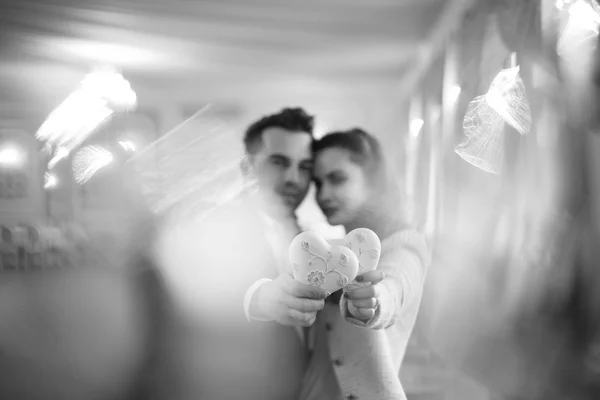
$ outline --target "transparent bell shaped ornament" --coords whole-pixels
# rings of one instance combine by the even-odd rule
[[[90,145],[77,150],[73,158],[72,165],[73,176],[76,182],[80,184],[84,184],[90,180],[96,173],[113,162],[114,156],[109,150],[100,146]]]
[[[532,120],[530,107],[526,96],[524,84],[519,74],[520,68],[517,66],[515,67],[502,70],[494,79],[485,97],[488,105],[496,111],[504,120],[521,134],[524,135],[528,133],[531,127]]]
[[[467,139],[455,148],[455,152],[462,158],[469,163],[489,173],[498,174],[502,171],[504,160],[504,131],[505,121],[488,103],[485,96],[479,96],[472,101],[469,105],[463,121],[463,130]]]
[[[175,211],[179,215],[201,218],[216,207],[233,199],[253,184],[243,177],[241,166],[244,156],[242,138],[218,114],[212,106],[204,108],[145,148],[138,152],[131,160],[142,182],[145,196],[152,210],[159,214]]]

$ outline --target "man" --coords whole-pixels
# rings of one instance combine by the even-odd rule
[[[189,234],[178,238],[175,244],[182,252],[174,251],[172,245],[164,251],[176,254],[182,262],[170,262],[175,267],[187,262],[193,267],[186,276],[189,299],[187,303],[194,320],[190,334],[180,340],[183,388],[182,398],[225,399],[293,399],[298,397],[305,369],[306,355],[303,331],[287,326],[304,327],[311,325],[324,305],[325,293],[320,289],[296,282],[289,274],[285,274],[289,243],[299,231],[294,213],[307,194],[311,179],[312,161],[311,151],[313,118],[300,109],[286,109],[260,119],[247,129],[244,140],[247,155],[242,166],[245,175],[256,182],[256,192],[243,195],[213,212]],[[248,323],[247,316],[259,321],[277,321],[282,324]],[[274,278],[265,282],[256,280],[265,277]]]
[[[301,300],[298,294],[305,286],[294,281],[287,268],[287,249],[294,236],[300,232],[296,219],[295,212],[307,194],[312,176],[312,156],[311,151],[313,120],[301,109],[284,109],[281,113],[265,117],[250,126],[245,135],[244,142],[248,157],[243,168],[246,174],[251,175],[257,180],[257,196],[262,207],[262,216],[267,226],[274,228],[267,231],[267,236],[278,254],[278,278],[271,280],[263,277],[249,288],[244,299],[244,307],[247,318],[251,320],[268,321],[276,321],[285,325],[300,326],[311,326],[316,317],[316,311],[312,310],[309,302]]]

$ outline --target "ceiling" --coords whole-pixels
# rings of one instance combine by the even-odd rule
[[[419,66],[415,62],[422,53],[451,0],[195,0],[126,0],[122,1],[72,0],[2,0],[0,12],[0,90],[9,108],[35,107],[48,111],[65,97],[91,67],[108,65],[120,68],[141,96],[160,96],[176,101],[209,100],[213,97],[243,95],[254,91],[305,90],[333,85],[359,86],[399,81],[412,69]]]

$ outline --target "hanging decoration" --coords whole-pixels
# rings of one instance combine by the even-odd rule
[[[469,105],[463,121],[463,129],[467,140],[456,147],[455,152],[469,163],[489,173],[499,174],[503,168],[504,154],[504,130],[506,123],[523,135],[529,132],[531,125],[531,113],[529,104],[525,94],[524,84],[519,74],[519,65],[501,71],[494,79],[486,95],[476,97]]]
[[[77,183],[84,184],[101,169],[112,163],[114,158],[112,153],[108,150],[99,146],[86,146],[77,152],[74,157],[72,167],[74,177]]]

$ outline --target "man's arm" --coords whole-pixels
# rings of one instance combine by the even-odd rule
[[[256,293],[263,284],[271,281],[271,279],[263,278],[255,282],[246,292],[243,303],[244,312],[248,321],[251,322],[252,320],[259,321],[268,321],[267,319],[261,318],[257,309],[256,304],[251,311],[251,306],[252,300]]]
[[[262,279],[255,282],[247,291],[244,298],[244,310],[248,320],[263,321],[275,321],[283,325],[296,326],[309,326],[313,324],[316,318],[316,313],[324,307],[324,301],[326,297],[326,292],[319,288],[297,282],[290,274],[283,274],[273,280]]]

